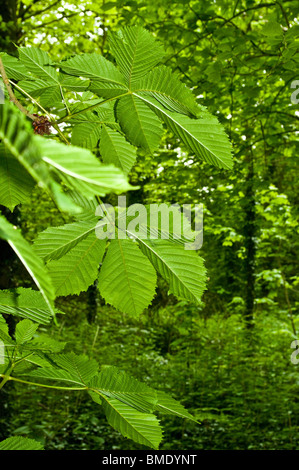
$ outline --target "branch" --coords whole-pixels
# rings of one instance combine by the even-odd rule
[[[127,92],[120,95],[100,101],[99,102],[84,109],[68,115],[56,121],[56,125],[57,124],[64,122],[65,122],[71,119],[75,116],[86,112],[104,104],[111,101],[115,100],[119,98],[130,94],[130,92]]]
[[[28,19],[39,15],[42,14],[48,10],[53,8],[56,5],[62,1],[60,0],[56,0],[55,2],[44,9],[40,10],[36,12],[31,15],[27,16],[24,16],[23,19],[26,20]],[[31,5],[25,10],[25,14],[26,13],[31,9],[32,5]],[[38,2],[33,2],[36,3]]]
[[[40,387],[54,389],[58,390],[62,390],[69,391],[67,390],[77,391],[84,390],[88,390],[88,387],[66,387],[50,385],[32,382],[27,381],[11,376],[3,374],[0,374],[0,377],[4,378],[2,383],[1,381],[1,385],[5,380],[5,384],[8,381],[14,381],[25,384]]]
[[[2,76],[4,84],[8,92],[11,101],[17,106],[19,110],[32,120],[34,121],[37,118],[27,110],[17,99],[14,94],[9,82],[9,80],[6,74],[4,66],[1,57],[0,58],[0,72]]]

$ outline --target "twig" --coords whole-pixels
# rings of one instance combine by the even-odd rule
[[[3,82],[8,92],[11,101],[17,106],[19,110],[32,120],[34,121],[37,118],[32,114],[23,106],[22,105],[15,96],[9,82],[9,80],[6,74],[4,66],[1,57],[0,58],[0,72],[3,79]]]

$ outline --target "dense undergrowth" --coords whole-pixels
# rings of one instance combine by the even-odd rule
[[[198,424],[168,417],[163,418],[164,438],[161,449],[295,449],[298,445],[299,411],[297,366],[290,362],[290,343],[291,333],[288,322],[280,315],[265,313],[256,317],[254,330],[249,332],[237,310],[229,316],[222,312],[204,320],[201,311],[183,304],[167,307],[143,316],[139,321],[135,321],[107,307],[98,306],[96,320],[90,325],[86,319],[89,310],[88,297],[85,293],[79,300],[73,296],[68,304],[66,316],[51,333],[55,339],[68,342],[67,349],[86,354],[97,359],[102,364],[114,364],[154,387],[173,393],[202,422]],[[99,411],[95,411],[89,400],[80,394],[66,396],[66,392],[47,391],[21,387],[13,384],[14,390],[7,388],[10,398],[7,405],[6,414],[1,421],[1,433],[5,435],[19,434],[42,441],[47,449],[139,449],[143,447],[123,439],[121,435],[107,427],[104,415]]]

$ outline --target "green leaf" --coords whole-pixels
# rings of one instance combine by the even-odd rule
[[[8,222],[4,217],[0,215],[0,238],[6,240],[17,255],[39,289],[45,300],[51,312],[54,314],[53,301],[54,303],[54,291],[49,274],[42,260],[37,255],[32,247],[22,236],[19,230]]]
[[[283,35],[283,31],[280,24],[275,21],[268,21],[263,27],[263,28],[261,31],[262,34],[266,36],[273,37],[271,36],[277,37],[275,36],[282,37]]]
[[[39,148],[32,129],[25,117],[18,109],[11,104],[7,102],[0,106],[0,138],[7,149],[19,162],[27,171],[36,182],[41,186],[45,188],[50,188],[50,176],[46,165],[41,159]]]
[[[36,441],[32,439],[26,438],[19,436],[15,436],[7,439],[1,442],[0,443],[0,450],[7,450],[11,451],[20,450],[44,450],[43,445],[39,442]]]
[[[110,166],[102,165],[92,153],[88,150],[73,146],[67,146],[63,144],[45,139],[40,138],[39,142],[44,161],[52,168],[57,170],[62,178],[67,183],[74,189],[79,190],[82,194],[87,196],[104,195],[110,192],[123,192],[134,188],[128,183],[127,179],[120,169]]]
[[[94,377],[89,386],[96,391],[102,396],[114,398],[136,409],[141,412],[152,412],[157,404],[157,400],[156,391],[120,370],[115,367],[109,366],[103,369],[98,375]],[[94,394],[93,397],[97,394]]]
[[[133,81],[139,79],[155,66],[164,56],[164,50],[155,40],[153,36],[146,30],[138,26],[126,27],[118,31],[109,34],[109,42],[111,50],[122,73],[125,77],[129,87]]]
[[[3,313],[16,315],[42,324],[48,324],[52,319],[52,313],[45,301],[41,293],[28,288],[16,288],[18,289],[0,290],[0,308]],[[56,314],[61,312],[55,309]]]
[[[125,85],[121,85],[114,83],[98,81],[99,80],[93,80],[90,85],[89,90],[93,92],[95,94],[99,96],[108,100],[113,98],[117,98],[128,94],[128,89]]]
[[[51,261],[47,264],[57,297],[58,296],[73,294],[80,294],[81,291],[86,291],[89,286],[94,282],[97,277],[99,265],[103,257],[106,245],[106,241],[97,239],[93,230],[87,237],[80,240],[68,253],[57,260]]]
[[[131,206],[131,215],[123,214],[119,214],[118,221],[118,226],[126,225],[126,233],[130,238],[145,239],[165,239],[182,245],[189,244],[194,244],[195,240],[195,234],[192,228],[189,220],[187,216],[178,205],[169,205],[165,203],[158,204],[152,204],[143,206],[143,211],[139,211],[138,204],[136,205],[134,213],[134,205]],[[136,212],[138,212],[138,222],[132,231],[130,226],[136,217]]]
[[[95,360],[91,360],[84,355],[78,356],[72,352],[65,354],[58,354],[51,356],[52,367],[41,367],[27,374],[31,377],[38,377],[44,379],[48,379],[61,382],[66,382],[72,385],[79,385],[81,389],[87,388],[88,382],[98,373],[98,365]]]
[[[135,163],[136,157],[136,149],[128,143],[124,137],[118,132],[104,125],[102,129],[100,144],[100,151],[104,164],[112,164],[120,168],[127,175]]]
[[[199,109],[194,96],[190,89],[187,88],[173,73],[170,68],[163,66],[159,66],[150,72],[140,80],[133,85],[132,90],[135,95],[151,96],[157,100],[161,104],[169,110],[175,112],[185,114],[189,116],[197,116]]]
[[[157,405],[155,406],[155,410],[163,414],[170,415],[174,415],[178,416],[182,418],[186,418],[197,422],[197,420],[177,401],[171,397],[167,394],[161,391],[157,391]]]
[[[117,239],[111,241],[109,248],[101,268],[99,276],[99,289],[101,294],[107,302],[123,312],[135,316],[140,314],[150,303],[155,294],[156,278],[155,271],[147,259],[141,252],[136,243],[130,240],[125,240]]]
[[[97,221],[94,215],[94,222],[80,222],[57,227],[51,227],[42,232],[40,232],[37,238],[34,242],[34,248],[37,254],[46,261],[52,259],[52,260],[61,258],[63,256],[73,248],[81,241],[85,239],[91,232],[95,233],[95,229]]]
[[[8,103],[4,103],[0,108],[0,137],[8,152],[12,154],[38,184],[49,192],[55,201],[58,207],[63,211],[69,211],[73,213],[78,213],[78,208],[67,197],[62,191],[61,187],[51,177],[50,172],[48,167],[41,157],[40,144],[44,143],[46,139],[33,135],[33,131],[23,114],[15,107]]]
[[[41,334],[39,333],[37,337],[33,338],[30,343],[30,349],[38,352],[53,353],[58,353],[62,351],[65,347],[66,346],[66,342],[64,342],[58,341],[46,334]],[[31,362],[31,355],[29,359]]]
[[[71,373],[63,369],[54,367],[46,367],[42,366],[36,370],[30,371],[25,370],[21,375],[25,375],[30,377],[43,379],[52,380],[56,382],[66,383],[71,388],[75,387],[79,390],[84,390],[85,386],[82,382],[81,378],[74,377]]]
[[[124,80],[121,74],[113,64],[109,61],[100,55],[94,52],[95,53],[86,53],[81,55],[77,55],[74,57],[58,64],[62,70],[69,74],[101,81],[105,81],[116,84],[120,85],[124,85]]]
[[[139,97],[150,105],[150,106],[165,123],[170,130],[184,143],[190,151],[203,160],[220,168],[231,169],[233,164],[231,153],[231,145],[223,128],[216,118],[204,110],[201,118],[196,119],[192,119],[181,114],[171,112],[162,107],[155,99],[139,95]]]
[[[21,345],[31,340],[36,332],[37,329],[39,325],[36,323],[34,323],[27,319],[20,321],[16,326],[16,333],[15,335],[17,344]]]
[[[93,377],[89,385],[89,393],[95,402],[102,403],[109,424],[122,434],[138,443],[155,448],[157,449],[162,438],[162,432],[157,419],[151,412],[157,402],[156,396],[156,392],[145,385],[130,377],[126,374],[113,367],[107,367],[102,370],[99,375]]]
[[[84,355],[77,355],[73,353],[55,355],[54,362],[61,368],[66,370],[75,378],[82,381],[85,384],[89,382],[98,372],[98,363],[94,359],[90,359]]]
[[[62,73],[59,76],[60,85],[70,91],[83,92],[87,90],[90,84],[90,80],[83,80],[80,78],[75,77],[66,75]]]
[[[131,95],[122,98],[117,102],[116,112],[118,120],[123,131],[128,139],[132,144],[143,148],[151,153],[159,147],[160,142],[163,131],[161,123],[153,111],[144,103],[139,99]]]
[[[101,132],[101,122],[96,122],[86,121],[73,127],[71,142],[74,146],[79,146],[85,148],[91,149],[95,149],[100,138]]]
[[[95,216],[95,212],[98,205],[99,205],[98,202],[95,197],[91,199],[84,196],[80,193],[77,191],[72,190],[74,191],[68,191],[67,194],[70,199],[79,207],[81,208],[81,212],[75,217],[79,220],[86,221],[93,221]]]
[[[1,59],[3,63],[7,77],[10,79],[18,80],[22,80],[26,78],[30,78],[24,65],[17,58],[4,53],[2,54],[1,52]]]
[[[206,271],[203,263],[203,259],[199,257],[196,251],[189,250],[185,250],[183,245],[172,243],[166,240],[156,239],[158,240],[140,240],[139,238],[138,242],[141,250],[148,258],[156,269],[169,284],[169,288],[172,293],[178,297],[196,302],[200,302],[205,287]]]
[[[35,182],[25,169],[13,155],[9,151],[5,149],[4,145],[0,144],[0,204],[1,204],[7,207],[12,211],[16,205],[26,201],[29,197],[35,184]]]
[[[59,83],[58,75],[48,54],[48,53],[36,47],[18,47],[20,61],[24,64],[25,68],[30,72],[34,74],[38,79],[56,83]]]
[[[157,450],[162,439],[162,430],[159,424],[159,422],[155,415],[151,414],[142,413],[122,402],[116,399],[105,397],[103,401],[103,407],[109,424],[118,431],[125,437],[129,438],[140,444],[156,449]]]
[[[9,335],[8,325],[2,316],[0,316],[0,329],[4,334]]]
[[[13,346],[14,348],[15,346],[15,341],[9,336],[9,332],[5,321],[2,316],[0,322],[0,338],[2,341],[5,348]],[[4,358],[5,356],[5,351],[4,353]]]
[[[69,121],[76,124],[73,129],[71,143],[84,148],[95,149],[100,138],[102,125],[105,123],[109,123],[111,125],[116,125],[115,119],[113,113],[113,109],[107,109],[100,106],[91,111],[85,112],[76,116]],[[86,108],[81,102],[72,108],[71,112],[77,112]]]
[[[42,106],[51,107],[53,103],[61,101],[62,98],[60,84],[54,81],[48,81],[37,79],[33,81],[20,81],[18,84],[23,90],[35,98],[39,98],[40,103]]]

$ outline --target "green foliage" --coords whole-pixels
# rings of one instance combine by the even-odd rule
[[[37,256],[32,247],[22,236],[19,230],[11,224],[1,215],[0,218],[0,238],[8,242],[11,247],[17,255],[31,276],[34,282],[39,289],[48,306],[49,310],[54,314],[54,291],[51,279],[47,270],[42,260]]]
[[[161,275],[169,284],[169,288],[172,293],[178,297],[188,299],[194,302],[200,302],[201,297],[205,286],[205,270],[202,259],[193,251],[186,251],[182,245],[171,244],[166,240],[139,240],[141,251],[147,255],[153,265]]]
[[[108,421],[116,430],[121,432],[123,436],[131,439],[138,443],[157,449],[162,439],[162,430],[156,417],[153,413],[165,407],[166,402],[168,413],[177,415],[179,410],[179,416],[192,418],[179,403],[172,399],[161,396],[153,389],[114,367],[103,368],[100,372],[98,363],[83,355],[78,356],[74,353],[52,353],[53,343],[49,342],[37,344],[33,340],[31,348],[31,342],[39,325],[28,320],[23,320],[16,325],[16,341],[9,341],[5,363],[0,370],[2,379],[1,387],[6,380],[13,380],[32,385],[53,389],[68,391],[83,391],[88,393],[97,405],[102,405]],[[0,335],[5,341],[6,335],[0,330]],[[31,382],[31,380],[38,380],[38,382]],[[10,375],[13,369],[15,374]],[[54,351],[57,347],[54,343]]]
[[[0,177],[2,182],[0,190],[0,203],[9,208],[12,212],[16,205],[25,201],[29,198],[35,183],[31,176],[27,172],[24,168],[2,144],[0,147]]]
[[[11,451],[20,450],[43,450],[43,446],[38,442],[31,439],[25,438],[23,437],[22,437],[17,436],[6,439],[0,443],[0,450],[7,450]]]
[[[13,225],[21,225],[23,236],[39,250],[59,288],[79,295],[56,299],[56,304],[66,313],[58,326],[45,327],[52,315],[40,292],[30,290],[32,283],[6,244],[1,242],[0,284],[7,323],[0,317],[0,333],[10,355],[16,346],[21,354],[29,347],[36,352],[27,361],[16,364],[16,376],[50,366],[42,355],[62,352],[57,339],[72,341],[67,350],[86,354],[101,364],[117,365],[157,391],[163,433],[162,449],[294,449],[298,447],[297,369],[290,361],[290,342],[298,337],[298,270],[296,264],[298,246],[297,173],[297,92],[294,88],[298,66],[298,7],[296,2],[232,2],[228,0],[179,2],[163,0],[136,2],[67,1],[53,9],[48,0],[4,2],[0,29],[10,37],[0,39],[5,51],[21,58],[0,54],[16,98],[32,113],[42,112],[52,123],[53,136],[36,140],[20,113],[7,119],[0,109],[1,138],[10,129],[9,139],[0,148],[0,202],[9,208],[2,211]],[[153,203],[204,203],[204,243],[201,251],[208,271],[208,289],[203,296],[205,271],[201,259],[185,251],[174,235],[170,242],[156,243],[155,256],[141,235],[129,244],[131,251],[138,247],[145,264],[158,271],[156,295],[146,315],[125,315],[104,305],[102,263],[114,254],[109,245],[85,265],[77,277],[73,268],[89,236],[99,196],[114,204],[115,196],[107,193],[117,192],[120,184],[136,186],[128,196],[131,202]],[[107,427],[104,407],[109,420],[126,435],[126,425],[136,440],[141,440],[139,414],[151,414],[145,402],[130,410],[138,427],[124,423],[99,394],[59,390],[28,385],[24,394],[24,384],[10,381],[0,402],[2,440],[8,435],[21,435],[36,439],[50,449],[141,449],[143,444],[122,440],[119,432]],[[116,165],[124,175],[104,190],[97,179],[93,194],[83,178],[91,179],[80,161],[91,157],[80,150],[89,149],[104,165]],[[31,341],[16,345],[12,318],[7,312],[44,324]],[[161,391],[173,391],[202,424],[166,415],[170,400]],[[63,160],[66,144],[51,153],[51,165],[42,147],[58,143],[58,139],[75,146],[76,176],[69,176],[73,165]],[[104,291],[122,309],[121,292],[111,290],[108,279]],[[221,170],[233,166],[226,135],[213,114],[222,124],[234,147],[234,172]],[[118,388],[114,386],[116,408],[127,415]],[[32,148],[27,154],[13,137],[31,141]],[[153,270],[146,294],[149,304],[156,275]],[[122,279],[122,286],[136,280],[136,269]],[[177,416],[185,414],[178,404],[172,406]],[[108,271],[113,278],[123,263]],[[156,418],[150,418],[153,430],[158,431]],[[50,378],[37,380],[53,387]],[[149,431],[143,436],[158,441]],[[29,197],[35,182],[46,190],[35,188]],[[61,278],[55,278],[55,262]],[[65,164],[60,172],[58,160]],[[174,298],[182,296],[189,303]]]
[[[101,204],[101,198],[112,192],[119,194],[137,188],[128,183],[128,175],[136,161],[136,146],[152,156],[159,147],[163,132],[161,120],[199,157],[221,167],[231,167],[230,144],[216,118],[207,118],[208,112],[198,107],[191,91],[165,66],[156,67],[164,55],[161,47],[146,30],[137,26],[109,34],[112,53],[118,66],[96,53],[77,55],[55,64],[46,51],[35,47],[18,47],[19,61],[4,54],[1,66],[17,91],[14,100],[22,112],[24,108],[16,98],[28,105],[28,99],[46,114],[42,121],[25,110],[25,114],[33,119],[35,133],[48,135],[44,137],[34,135],[25,117],[10,104],[5,103],[0,109],[1,169],[0,175],[3,179],[0,202],[10,209],[27,200],[35,184],[43,188],[60,211],[76,221],[56,227],[49,227],[38,235],[32,247],[17,228],[0,215],[0,237],[9,243],[27,270],[40,292],[22,288],[0,291],[1,312],[25,318],[16,325],[14,337],[10,337],[6,328],[1,324],[0,336],[8,348],[5,365],[1,367],[2,387],[11,380],[29,385],[68,391],[88,391],[96,403],[102,405],[108,421],[115,429],[136,442],[157,449],[161,441],[162,431],[154,411],[194,419],[179,403],[113,368],[104,369],[98,374],[98,363],[73,353],[61,354],[59,345],[48,341],[35,342],[38,323],[47,324],[58,311],[54,306],[54,298],[84,292],[97,280],[100,293],[107,302],[123,312],[133,316],[140,315],[150,304],[155,294],[157,278],[156,271],[166,280],[171,293],[199,304],[204,288],[205,271],[202,260],[194,252],[186,254],[174,235],[170,241],[150,243],[141,237],[133,240],[128,226],[123,229],[123,236],[109,243],[96,237],[95,231],[97,224],[95,217],[96,201]],[[50,126],[57,132],[56,138],[48,137]],[[60,130],[59,123],[67,125],[65,134]],[[9,94],[13,93],[6,81]],[[37,379],[37,384],[28,380]]]
[[[191,308],[184,302],[156,310],[139,318],[127,317],[109,307],[100,307],[96,322],[91,325],[85,320],[89,307],[85,295],[80,302],[69,299],[64,303],[67,314],[65,328],[55,327],[51,336],[60,341],[71,341],[66,350],[85,354],[111,369],[117,364],[120,387],[123,387],[123,374],[119,369],[127,371],[125,376],[135,376],[142,387],[146,385],[156,390],[159,397],[159,410],[154,411],[163,427],[163,439],[160,450],[182,450],[191,451],[195,449],[263,449],[298,449],[298,404],[296,397],[298,387],[296,366],[290,362],[292,332],[283,311],[271,315],[257,314],[255,318],[255,327],[250,336],[245,326],[240,307],[234,307],[233,315],[218,313],[208,318],[203,318],[203,309]],[[108,427],[103,407],[97,404],[84,392],[58,391],[29,386],[30,393],[24,395],[24,385],[16,383],[11,404],[12,416],[8,424],[2,420],[7,435],[20,435],[39,440],[49,450],[104,450],[113,449],[129,450],[143,449],[142,445],[122,438],[121,434]],[[176,400],[180,401],[200,423],[165,414],[170,391]],[[178,409],[178,401],[175,407],[172,403],[172,410],[185,414],[186,410]],[[114,381],[114,391],[118,394],[119,390]],[[166,402],[162,392],[166,392],[168,397]],[[133,390],[138,386],[133,380]]]
[[[40,292],[27,288],[17,288],[19,289],[1,290],[0,293],[0,303],[2,312],[8,314],[15,314],[21,317],[43,324],[50,323],[53,318],[52,313]],[[57,314],[59,310],[55,309]]]
[[[155,293],[156,281],[156,276],[155,271],[150,263],[138,248],[137,244],[129,240],[117,239],[119,240],[112,240],[110,245],[99,275],[99,288],[102,295],[106,301],[120,310],[131,315],[138,315],[146,308],[151,301]]]

